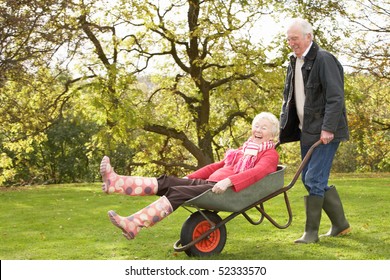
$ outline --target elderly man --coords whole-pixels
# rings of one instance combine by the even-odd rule
[[[287,30],[287,41],[293,52],[290,58],[290,63],[288,67],[283,96],[284,100],[280,120],[281,124],[280,143],[300,141],[302,159],[306,155],[311,145],[320,139],[323,144],[316,148],[310,160],[302,172],[302,181],[309,194],[305,196],[306,218],[306,223],[304,235],[294,242],[299,243],[313,243],[319,241],[318,232],[323,208],[330,219],[332,224],[331,228],[325,236],[336,236],[348,233],[350,229],[350,225],[345,217],[342,203],[335,187],[327,185],[332,163],[340,142],[349,138],[349,133],[344,98],[344,79],[343,68],[337,59],[330,53],[320,48],[313,40],[313,28],[305,19],[293,19]]]

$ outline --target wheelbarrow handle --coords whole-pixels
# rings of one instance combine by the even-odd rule
[[[322,140],[319,140],[313,144],[308,151],[303,159],[290,184],[286,186],[287,189],[291,188],[295,183],[299,177],[299,176],[309,160],[315,148],[322,144]]]

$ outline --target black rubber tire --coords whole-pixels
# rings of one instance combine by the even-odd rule
[[[206,256],[210,256],[215,254],[219,254],[223,249],[225,245],[227,237],[226,227],[224,223],[223,225],[214,231],[206,238],[195,244],[184,252],[189,256],[197,256],[201,257]],[[196,239],[196,236],[199,236],[211,228],[210,223],[204,218],[202,214],[198,211],[190,215],[188,219],[184,223],[182,227],[180,238],[182,246],[184,246],[189,243]],[[217,224],[222,221],[221,217],[217,213],[209,211],[202,211],[213,223]]]

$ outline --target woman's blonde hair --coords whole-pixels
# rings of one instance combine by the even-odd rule
[[[279,125],[279,121],[277,117],[273,114],[269,112],[262,112],[255,116],[255,117],[252,122],[252,126],[261,119],[265,119],[269,121],[272,125],[272,129],[271,132],[274,139],[275,140],[277,141],[279,137],[279,131],[280,133]]]

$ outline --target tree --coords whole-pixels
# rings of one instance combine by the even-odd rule
[[[79,163],[95,164],[103,154],[113,155],[116,170],[144,174],[159,174],[163,172],[180,175],[211,162],[222,159],[226,147],[236,147],[246,139],[252,116],[261,111],[269,111],[279,115],[288,49],[282,33],[269,44],[261,40],[265,30],[273,26],[268,19],[273,17],[279,26],[290,16],[302,16],[308,18],[316,30],[315,39],[324,47],[347,61],[346,90],[347,102],[353,136],[350,146],[358,151],[356,165],[362,165],[370,157],[369,169],[376,170],[389,166],[385,161],[375,162],[376,153],[365,153],[365,147],[379,145],[383,154],[387,151],[381,139],[388,139],[388,48],[388,5],[366,0],[355,1],[364,9],[355,9],[350,1],[207,0],[174,0],[170,1],[80,0],[76,1],[54,0],[32,0],[28,1],[3,1],[0,5],[0,115],[3,123],[0,130],[1,174],[0,183],[13,178],[29,181],[23,174],[30,174],[31,178],[40,178],[42,170],[57,170],[47,180],[62,178],[73,180],[86,178],[85,174],[71,175],[71,156],[80,155]],[[88,124],[89,137],[80,137],[79,142],[73,140],[72,132],[53,136],[52,131],[62,131],[69,123],[74,124],[74,131],[82,131],[78,124]],[[45,161],[49,157],[41,151],[51,150],[53,155],[61,152],[69,166],[62,166]],[[286,164],[298,161],[294,149],[281,149],[281,157]],[[364,119],[371,130],[360,129],[361,114],[376,116]],[[55,142],[66,143],[66,148],[56,150]],[[368,108],[361,107],[361,92],[365,92],[364,101]],[[276,57],[267,56],[270,50],[279,52]],[[375,144],[364,141],[365,137],[375,139]],[[371,21],[370,14],[381,20]],[[80,153],[80,145],[87,148]]]
[[[213,145],[216,137],[233,124],[237,117],[249,119],[255,115],[246,108],[247,102],[256,103],[260,98],[253,97],[255,92],[271,92],[262,85],[262,75],[266,75],[264,63],[265,59],[263,48],[251,45],[250,38],[246,31],[251,28],[262,15],[269,12],[267,2],[251,1],[187,1],[180,0],[158,5],[155,1],[124,1],[120,7],[113,6],[109,16],[115,20],[108,24],[101,24],[100,18],[95,20],[90,8],[83,8],[79,17],[78,27],[93,46],[99,63],[88,67],[94,74],[99,72],[93,68],[104,70],[106,74],[105,82],[101,84],[106,90],[101,96],[106,101],[101,104],[107,107],[106,111],[116,116],[114,121],[107,116],[107,124],[118,134],[122,135],[121,140],[126,142],[125,135],[128,128],[140,126],[147,131],[164,137],[153,136],[153,142],[157,139],[165,144],[157,153],[162,160],[155,161],[166,166],[179,165],[187,168],[191,165],[180,162],[167,162],[166,151],[168,146],[182,145],[197,161],[195,168],[214,161]],[[163,59],[166,63],[163,67],[172,69],[168,75],[155,75],[153,79],[154,90],[143,94],[131,87],[121,89],[116,79],[123,77],[125,71],[135,74],[145,69],[156,58]],[[120,62],[120,59],[126,59],[130,53],[131,61],[145,62],[143,65],[128,69],[133,63]],[[124,112],[133,111],[126,124],[120,121]],[[226,89],[236,91],[226,96]],[[187,10],[186,17],[182,17],[183,9]],[[124,101],[128,106],[117,107]],[[258,110],[258,106],[252,106],[250,110]],[[158,107],[159,114],[151,113]],[[178,113],[181,119],[175,121]],[[215,102],[213,98],[218,98],[219,102]],[[243,91],[248,88],[251,92]]]
[[[360,0],[358,1],[346,1],[347,11],[345,21],[351,36],[342,40],[336,46],[343,50],[343,55],[347,57],[345,66],[347,70],[346,84],[347,106],[351,131],[351,141],[347,144],[343,157],[349,160],[349,163],[356,162],[356,170],[371,171],[388,171],[390,167],[388,157],[390,150],[387,144],[390,138],[389,102],[390,86],[389,76],[390,66],[389,54],[390,26],[390,3],[383,1]],[[354,160],[350,157],[355,154]],[[351,154],[351,150],[356,151]]]
[[[347,16],[351,30],[354,34],[353,39],[357,40],[352,45],[346,44],[347,53],[352,62],[348,66],[359,72],[367,72],[381,79],[389,79],[390,66],[389,55],[390,11],[390,2],[378,3],[378,1],[366,0],[361,0],[357,1],[348,1],[350,6],[351,11]]]

